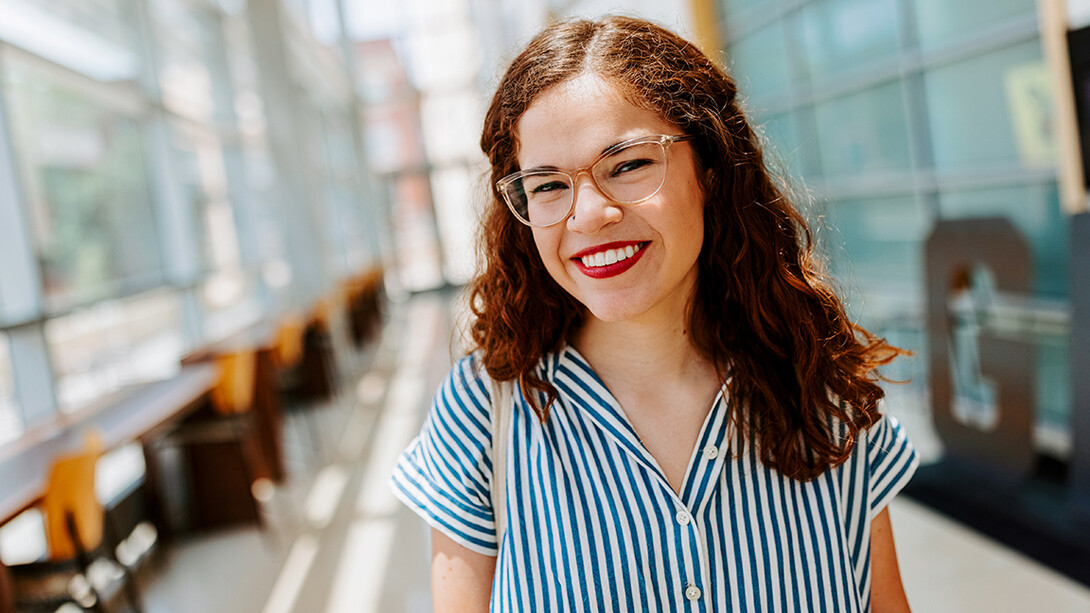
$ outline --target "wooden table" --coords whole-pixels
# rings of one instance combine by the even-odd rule
[[[44,494],[55,457],[80,450],[84,444],[83,436],[87,429],[97,429],[107,450],[135,441],[148,442],[206,402],[208,395],[217,379],[216,368],[210,364],[195,364],[185,367],[173,378],[143,385],[124,394],[115,401],[44,439],[0,459],[0,525],[36,504]],[[14,613],[14,606],[7,570],[0,560],[0,613]],[[156,493],[152,471],[149,466],[147,479],[152,492]]]

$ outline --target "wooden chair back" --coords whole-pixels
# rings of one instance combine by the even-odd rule
[[[303,355],[304,343],[304,337],[306,326],[305,320],[300,315],[289,315],[282,321],[277,329],[275,344],[275,353],[278,365],[283,368],[289,368],[297,364]]]
[[[256,382],[256,354],[253,350],[222,354],[216,357],[215,361],[219,371],[219,379],[211,394],[213,408],[222,415],[227,415],[243,413],[249,411],[252,405]]]
[[[77,553],[93,550],[102,543],[104,522],[104,509],[95,494],[95,477],[96,465],[103,452],[101,441],[97,434],[88,435],[83,451],[57,458],[53,463],[45,495],[41,507],[44,517],[50,560],[64,560],[76,558]],[[79,536],[79,546],[73,541],[73,536]]]

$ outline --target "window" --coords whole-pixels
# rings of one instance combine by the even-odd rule
[[[173,159],[189,214],[196,229],[202,271],[208,273],[227,268],[238,268],[240,264],[240,252],[234,216],[228,196],[228,188],[224,154],[220,139],[215,132],[202,126],[187,122],[177,121],[171,123],[171,139]]]
[[[167,377],[177,372],[184,345],[181,329],[181,307],[177,294],[168,290],[159,290],[126,299],[105,301],[47,321],[43,327],[53,361],[58,402],[62,411],[73,412],[98,399],[132,385]]]
[[[1055,164],[1056,152],[1051,125],[1052,96],[1045,64],[1042,60],[1039,41],[1031,41],[962,62],[931,70],[924,74],[936,169],[944,170],[971,170],[984,167],[1022,166],[1028,168],[1052,168]]]
[[[121,294],[130,294],[162,283],[162,267],[148,181],[143,136],[136,119],[140,106],[114,89],[104,91],[12,57],[4,76],[13,138],[23,181],[23,189],[42,273],[45,310],[55,312]]]
[[[16,438],[23,433],[23,423],[14,399],[14,385],[7,336],[0,332],[0,445]]]
[[[818,158],[818,144],[815,139],[803,136],[808,133],[803,127],[803,122],[808,118],[812,124],[812,107],[807,107],[796,110],[772,115],[764,119],[758,119],[761,131],[770,142],[765,148],[765,157],[783,164],[787,172],[791,173],[791,179],[796,179],[800,175],[808,179],[813,179],[821,176],[821,170]]]
[[[766,8],[775,5],[783,0],[721,0],[721,4],[724,6],[726,14],[730,14],[744,10],[762,6]]]
[[[762,104],[761,99],[783,92],[787,89],[790,82],[789,65],[782,22],[775,23],[746,36],[731,47],[729,53],[731,73],[738,82],[739,88],[743,95],[755,101],[758,107]]]
[[[1036,0],[914,0],[921,48],[928,49],[954,42],[994,25],[1015,19],[1032,18],[1036,12]]]
[[[801,22],[805,52],[802,58],[808,65],[811,77],[816,84],[826,77],[881,60],[889,60],[895,58],[898,51],[898,4],[896,0],[824,0],[807,4],[801,12]]]
[[[201,18],[203,13],[189,6],[188,0],[156,0],[149,3],[158,57],[158,72],[163,105],[173,112],[199,119],[211,119],[215,117],[212,76],[208,67],[215,39]]]
[[[894,81],[873,88],[823,102],[815,106],[816,124],[823,171],[827,177],[847,175],[901,172],[910,170],[911,164],[906,117],[900,81]]]
[[[0,0],[0,39],[6,40],[27,51],[101,82],[133,81],[138,77],[141,67],[132,20],[133,12],[127,8],[127,0]]]
[[[931,221],[913,196],[895,196],[840,200],[828,203],[822,229],[831,232],[829,251],[836,274],[845,282],[865,288],[888,289],[892,285],[915,292],[922,291],[921,263],[923,259],[922,245],[930,229]]]
[[[219,340],[257,321],[262,315],[264,306],[261,302],[255,277],[236,270],[227,270],[210,277],[203,285],[201,293],[202,308],[204,315],[204,338],[211,341]]]

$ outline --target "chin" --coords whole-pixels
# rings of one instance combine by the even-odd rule
[[[583,302],[587,314],[597,320],[604,322],[620,322],[632,320],[638,317],[647,310],[640,305],[636,305],[628,301],[618,304],[611,301],[600,302],[588,304]]]

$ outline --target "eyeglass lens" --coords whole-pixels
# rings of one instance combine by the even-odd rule
[[[605,196],[619,203],[626,204],[636,203],[652,196],[658,191],[665,179],[666,160],[664,146],[657,142],[637,143],[618,150],[598,160],[590,170],[595,183]],[[505,186],[505,195],[518,215],[525,221],[536,226],[550,225],[558,222],[567,216],[572,206],[574,192],[571,175],[561,172],[534,171],[526,174]]]

